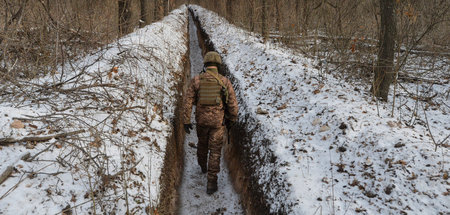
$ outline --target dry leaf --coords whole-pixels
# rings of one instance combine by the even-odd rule
[[[113,72],[117,74],[118,72],[118,67],[114,67],[110,70]]]
[[[62,145],[58,143],[55,144],[56,148],[60,149],[61,147],[62,149]]]
[[[34,144],[31,142],[27,142],[25,147],[27,148],[25,149],[34,149],[35,148],[35,144]]]
[[[135,137],[136,136],[136,132],[135,132],[131,130],[130,129],[127,133],[129,137]]]
[[[317,89],[313,91],[313,94],[317,94],[321,92],[319,91],[321,90]]]
[[[143,136],[145,137],[140,138],[145,141],[149,142],[152,140],[147,136]]]
[[[418,176],[413,172],[412,171],[412,176],[407,179],[409,180],[413,180],[417,179]]]
[[[21,129],[25,127],[25,125],[19,120],[14,120],[13,123],[12,122],[10,126],[13,128],[17,129]]]
[[[314,126],[318,125],[321,121],[321,119],[320,118],[316,118],[312,123],[313,127]]]
[[[90,146],[98,148],[101,146],[101,141],[100,137],[95,137],[95,140],[93,142],[89,143]]]
[[[268,111],[263,109],[260,107],[258,107],[256,113],[259,114],[264,114],[262,115],[267,114],[268,114]]]
[[[319,132],[324,132],[330,130],[330,127],[326,125],[324,125],[320,127]]]
[[[388,121],[387,124],[391,127],[396,127],[397,125],[398,124],[392,121]]]
[[[100,142],[92,142],[88,144],[92,147],[100,148],[99,147],[101,146]]]
[[[284,104],[277,108],[277,110],[282,110],[287,108],[287,103]]]
[[[400,164],[404,166],[408,163],[407,162],[403,160],[398,160],[398,161],[394,163],[396,164]]]
[[[18,163],[17,168],[23,168],[23,165],[19,164]]]

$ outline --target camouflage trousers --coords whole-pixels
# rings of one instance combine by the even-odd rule
[[[220,170],[220,163],[221,151],[223,143],[225,131],[225,125],[218,128],[204,127],[197,125],[197,134],[198,138],[197,153],[198,162],[202,169],[206,168],[207,164],[207,174],[208,182],[217,182],[217,175]],[[209,160],[208,157],[208,151],[209,153]]]

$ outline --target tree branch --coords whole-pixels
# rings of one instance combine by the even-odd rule
[[[56,139],[61,138],[65,138],[63,137],[74,135],[85,132],[85,130],[79,130],[77,131],[69,132],[65,133],[61,133],[52,135],[42,136],[32,136],[24,137],[19,139],[11,138],[0,138],[0,145],[5,145],[14,143],[18,142],[37,141],[35,142],[43,141],[47,141],[54,138]]]

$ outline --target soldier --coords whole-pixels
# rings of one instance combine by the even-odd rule
[[[192,79],[186,93],[184,104],[184,130],[190,135],[190,131],[193,127],[190,120],[193,105],[196,105],[196,111],[195,115],[198,140],[197,151],[197,159],[203,173],[207,173],[207,193],[210,195],[217,191],[217,175],[220,170],[220,163],[221,151],[224,138],[225,128],[230,129],[236,120],[238,112],[238,107],[235,93],[231,82],[225,77],[218,73],[218,69],[222,62],[220,56],[217,52],[208,52],[204,57],[204,67],[203,71]]]

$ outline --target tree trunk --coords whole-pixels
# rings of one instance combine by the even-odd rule
[[[254,8],[255,4],[254,0],[248,0],[248,15],[249,25],[250,31],[254,32],[252,31],[256,30],[254,28],[254,19],[255,21],[254,14]]]
[[[265,42],[268,38],[267,20],[267,0],[262,0],[262,7],[261,24],[261,33],[263,37],[263,38]]]
[[[233,4],[232,0],[226,0],[226,14],[227,20],[231,23],[232,23],[233,13],[233,12],[232,8]]]
[[[374,80],[371,92],[377,97],[380,97],[382,100],[387,101],[390,86],[392,82],[394,76],[393,67],[394,55],[395,41],[396,31],[395,6],[395,1],[391,0],[380,0],[381,24],[381,29],[379,43],[380,41],[380,46],[378,56],[378,61],[375,69],[375,73]]]
[[[154,11],[154,15],[155,21],[163,18],[164,16],[164,4],[163,0],[154,0],[154,6],[155,4]]]
[[[150,13],[151,15],[150,4],[150,0],[140,0],[140,26],[141,28],[147,25],[151,24],[151,20]]]
[[[162,1],[163,7],[163,17],[168,15],[169,5],[169,0],[164,0]]]
[[[302,32],[304,36],[307,36],[307,32],[309,23],[309,19],[308,6],[308,0],[303,0],[303,21]]]
[[[132,28],[131,23],[131,10],[130,6],[131,0],[118,0],[118,5],[119,25],[119,36],[122,36],[127,34],[131,32]]]
[[[276,15],[275,19],[276,17],[275,29],[281,38],[280,24],[281,22],[280,2],[280,0],[275,0],[275,13],[276,13],[275,17]]]

